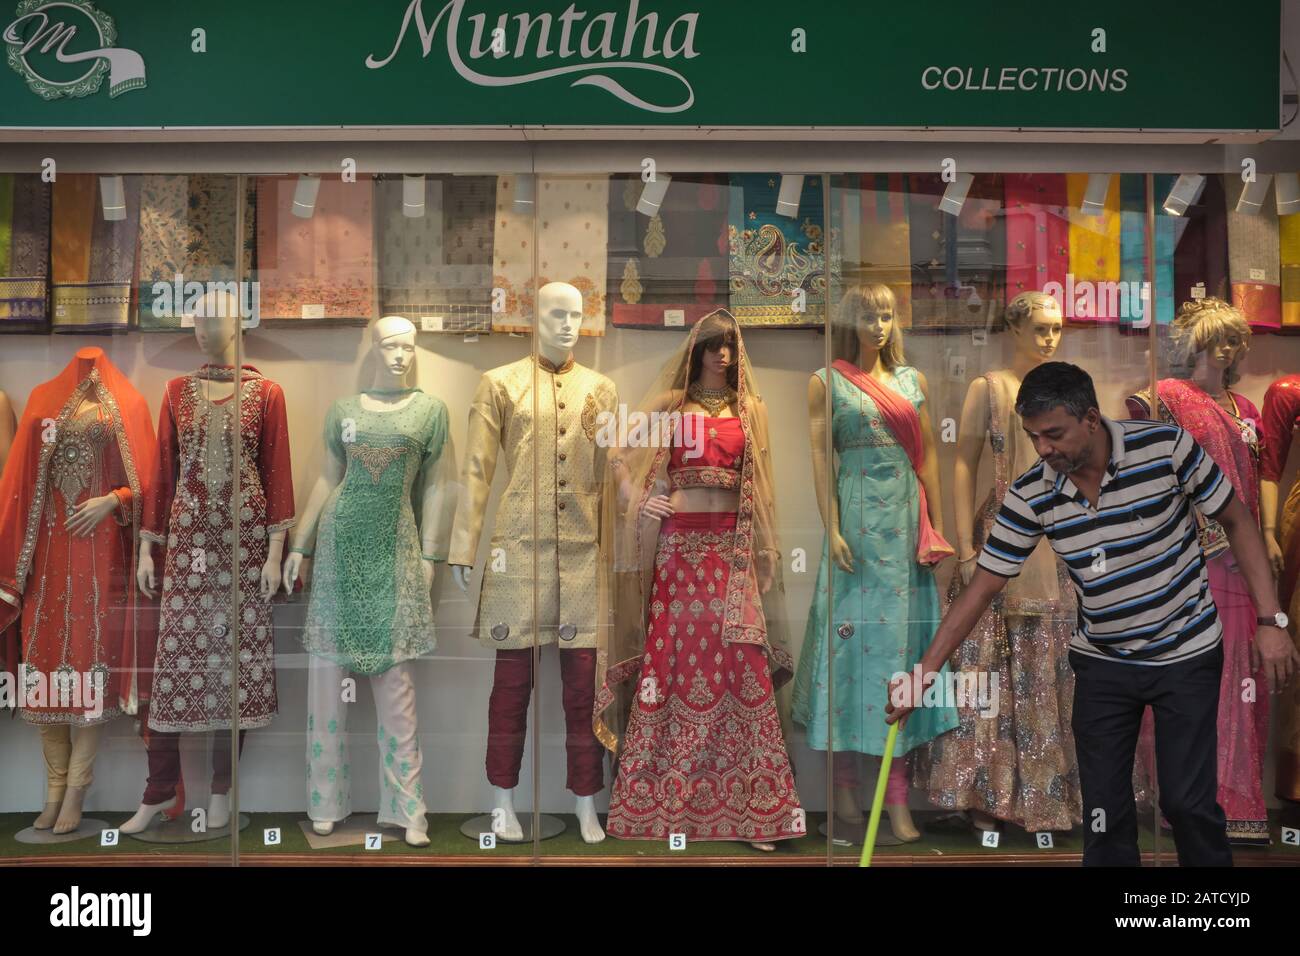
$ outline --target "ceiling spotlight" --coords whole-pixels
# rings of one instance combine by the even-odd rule
[[[1258,175],[1255,181],[1243,184],[1243,188],[1237,203],[1236,209],[1238,213],[1249,215],[1257,215],[1263,206],[1272,180],[1272,174]]]
[[[1112,179],[1112,174],[1089,174],[1084,196],[1080,205],[1081,214],[1093,216],[1101,216],[1105,209],[1106,198],[1109,191]]]
[[[1206,182],[1206,176],[1198,174],[1180,174],[1177,178],[1163,205],[1164,211],[1170,215],[1181,216],[1193,205],[1197,202]]]
[[[535,204],[536,190],[536,175],[529,173],[521,173],[516,175],[516,186],[513,200],[516,213],[530,213]]]
[[[775,210],[776,214],[792,218],[796,218],[798,214],[801,194],[803,189],[804,175],[792,175],[782,174]]]
[[[974,178],[973,174],[967,173],[957,173],[954,181],[948,184],[939,205],[939,209],[953,216],[959,216]]]
[[[636,207],[637,212],[650,218],[658,214],[672,178],[669,174],[656,174],[655,178],[645,183]]]
[[[425,176],[421,174],[405,174],[403,178],[403,216],[410,218],[421,218],[425,216]]]
[[[123,176],[100,176],[100,191],[103,217],[105,221],[125,221],[127,212]]]
[[[1300,174],[1294,173],[1278,173],[1276,177],[1275,201],[1279,215],[1288,215],[1300,212]]]
[[[304,174],[299,177],[295,189],[292,208],[293,215],[299,218],[309,219],[314,215],[316,203],[321,181],[318,175],[310,174]]]

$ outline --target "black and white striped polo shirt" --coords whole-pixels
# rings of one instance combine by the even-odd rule
[[[1173,663],[1215,648],[1221,638],[1221,627],[1210,591],[1192,504],[1208,519],[1219,515],[1232,499],[1232,486],[1211,458],[1184,429],[1148,421],[1114,421],[1102,418],[1112,437],[1112,457],[1101,483],[1098,504],[1095,510],[1066,474],[1059,474],[1041,460],[1011,484],[979,559],[979,566],[1002,577],[1014,577],[1043,534],[1068,568],[1079,598],[1078,618],[1070,647],[1090,656],[1156,665]]]

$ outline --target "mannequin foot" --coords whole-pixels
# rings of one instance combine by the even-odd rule
[[[921,834],[914,824],[909,809],[906,804],[897,804],[895,805],[887,805],[885,809],[889,816],[891,831],[896,838],[904,842],[916,842],[921,838]]]
[[[34,828],[40,830],[51,829],[56,822],[61,804],[61,801],[53,801],[45,804],[44,808],[33,823]]]
[[[851,824],[860,825],[866,822],[861,809],[857,803],[855,789],[851,787],[837,786],[834,791],[834,810],[837,817],[841,820]]]
[[[174,796],[168,800],[158,804],[141,804],[135,814],[128,820],[120,825],[119,829],[122,833],[133,834],[142,832],[148,828],[156,815],[172,808],[178,799]]]
[[[214,794],[210,796],[207,815],[207,826],[210,831],[228,826],[230,822],[230,800],[228,794]]]
[[[763,852],[775,852],[776,848],[774,843],[758,841],[751,841],[750,846],[756,850]]]
[[[53,827],[52,832],[56,835],[66,834],[74,831],[79,827],[82,817],[82,809],[85,793],[85,787],[68,787],[60,807],[58,818]]]
[[[491,814],[492,824],[492,832],[500,839],[513,842],[522,841],[523,837],[522,827],[513,805],[513,790],[494,786],[494,808]]]
[[[431,841],[426,832],[409,826],[405,831],[404,838],[405,843],[413,847],[424,847],[429,846]]]
[[[978,830],[985,831],[992,831],[998,829],[998,820],[984,811],[971,809],[970,816],[973,824]]]
[[[600,824],[595,807],[594,795],[577,797],[576,813],[579,823],[580,831],[583,841],[589,844],[595,844],[601,842],[607,837]]]
[[[312,821],[312,830],[318,835],[327,836],[333,832],[335,825],[335,821]]]

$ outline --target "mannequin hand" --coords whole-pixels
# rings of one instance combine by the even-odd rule
[[[977,565],[978,553],[965,560],[959,561],[958,568],[961,580],[963,585],[969,585],[974,575]]]
[[[422,558],[423,571],[426,590],[431,590],[435,579],[435,562],[429,561]]]
[[[262,567],[260,578],[260,594],[263,600],[270,600],[279,589],[282,577],[280,564],[278,560],[268,558]]]
[[[467,591],[472,568],[461,565],[452,565],[452,575],[453,579],[462,592]]]
[[[114,493],[87,499],[76,506],[73,512],[65,521],[65,529],[74,536],[84,538],[90,536],[102,520],[112,514],[120,506],[120,500]]]
[[[675,512],[668,496],[664,495],[655,495],[648,499],[642,508],[642,516],[661,520],[672,516]]]
[[[775,564],[776,556],[771,552],[766,551],[758,553],[757,560],[757,574],[760,594],[767,594],[775,581]]]
[[[1280,628],[1270,625],[1261,625],[1257,630],[1254,643],[1258,648],[1271,689],[1275,693],[1279,693],[1300,667],[1300,655],[1287,632]]]
[[[291,551],[284,563],[283,576],[284,589],[286,594],[292,594],[300,574],[303,562],[303,554]]]
[[[156,585],[155,568],[153,559],[151,554],[141,552],[138,558],[136,579],[139,590],[147,597],[153,599],[156,595],[155,591]]]
[[[852,551],[847,542],[838,531],[832,531],[830,541],[830,556],[838,568],[851,574],[854,570],[854,563]]]
[[[1275,574],[1280,578],[1283,572],[1284,566],[1284,556],[1274,534],[1270,532],[1264,532],[1264,538],[1267,552]]]

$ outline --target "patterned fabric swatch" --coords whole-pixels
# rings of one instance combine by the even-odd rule
[[[608,177],[535,177],[535,204],[518,208],[515,203],[517,176],[507,175],[498,178],[493,253],[494,265],[492,287],[504,291],[504,309],[493,314],[493,331],[531,332],[537,289],[553,281],[568,282],[582,294],[584,318],[581,335],[604,336],[606,320],[607,263],[606,258],[609,197]],[[537,272],[534,276],[534,225],[537,231]]]
[[[322,177],[312,217],[299,219],[292,211],[298,176],[258,177],[256,187],[257,211],[257,279],[260,285],[261,319],[324,320],[367,322],[376,316],[374,229],[374,185],[372,176],[359,173],[355,182],[343,182],[341,177]]]
[[[1230,298],[1228,279],[1228,235],[1225,197],[1222,176],[1210,175],[1207,179],[1199,201],[1188,208],[1183,215],[1175,218],[1175,310],[1184,302],[1197,297],[1214,296],[1225,300]],[[1168,193],[1156,195],[1156,200],[1162,207]]]
[[[840,206],[840,231],[845,245],[842,265],[842,287],[847,288],[858,283],[879,283],[887,285],[895,295],[895,318],[903,329],[912,325],[910,237],[910,223],[908,213],[907,178],[905,174],[862,174],[857,190],[838,190],[843,194]],[[858,238],[853,248],[848,246],[856,232]],[[855,224],[850,221],[856,211],[859,221]]]
[[[720,174],[674,174],[658,214],[650,218],[635,211],[645,185],[638,174],[622,174],[611,177],[609,185],[608,295],[612,320],[615,326],[650,328],[690,326],[714,309],[728,306],[728,177]]]
[[[1131,290],[1142,288],[1143,281],[1154,281],[1157,325],[1169,325],[1175,313],[1174,292],[1174,254],[1177,223],[1175,217],[1164,211],[1162,204],[1177,177],[1163,174],[1154,177],[1155,216],[1154,273],[1153,280],[1148,280],[1146,258],[1146,176],[1142,174],[1120,174],[1121,221],[1121,281],[1128,297],[1122,299],[1120,321],[1121,331],[1139,331],[1149,328],[1149,317],[1145,315],[1145,300],[1137,299],[1142,308],[1136,304]]]
[[[380,315],[403,315],[422,330],[464,333],[491,332],[493,233],[497,180],[495,176],[427,176],[424,183],[425,215],[411,218],[403,213],[404,181],[401,175],[381,178],[376,185],[379,218],[379,285]]]
[[[1272,332],[1280,330],[1281,324],[1280,249],[1279,222],[1275,204],[1266,201],[1257,213],[1249,214],[1236,212],[1237,203],[1246,186],[1238,175],[1224,178],[1229,254],[1229,275],[1233,305],[1243,312],[1253,332]]]
[[[143,330],[179,330],[182,326],[184,288],[181,302],[177,303],[174,286],[180,276],[187,283],[235,282],[236,234],[238,179],[233,175],[193,174],[189,175],[144,175],[141,184],[139,326]],[[253,279],[253,255],[256,243],[256,203],[252,180],[244,191],[244,240],[238,244],[243,254],[242,276],[246,281]],[[156,287],[161,282],[171,288]]]
[[[51,188],[38,174],[0,174],[0,332],[43,332],[49,329],[48,307]]]
[[[51,257],[53,326],[54,332],[123,331],[131,327],[131,300],[134,284],[139,225],[141,176],[123,176],[126,218],[111,222],[104,217],[100,177],[92,174],[65,174],[58,177],[53,190],[53,232]]]
[[[908,179],[912,289],[912,326],[914,330],[953,331],[995,328],[1003,316],[1006,294],[1006,226],[1002,211],[1005,189],[1002,175],[976,174],[959,215],[953,216],[938,208],[947,185],[938,174],[911,174]]]
[[[1281,321],[1283,331],[1300,331],[1300,213],[1279,217],[1281,304]]]
[[[780,215],[775,211],[781,179],[780,174],[741,174],[731,176],[728,206],[729,296],[730,310],[742,326],[797,327],[824,327],[827,285],[823,193],[821,176],[805,176],[796,218]]]
[[[1076,298],[1074,309],[1067,309],[1067,316],[1073,321],[1081,323],[1114,323],[1120,321],[1121,303],[1118,284],[1122,273],[1120,185],[1118,176],[1111,176],[1101,215],[1085,214],[1081,208],[1089,178],[1088,174],[1067,174],[1067,212],[1069,219],[1069,270],[1076,286],[1085,282],[1091,285],[1082,287],[1093,292],[1092,297]]]
[[[1066,209],[1067,197],[1066,177],[1061,174],[1007,174],[1004,178],[1006,221],[1007,274],[1005,297],[1008,302],[1025,291],[1043,291],[1047,283],[1056,283],[1066,289],[1069,267],[1069,221]]]

